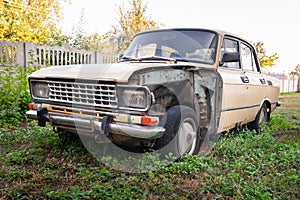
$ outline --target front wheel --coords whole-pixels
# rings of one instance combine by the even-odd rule
[[[199,121],[195,111],[191,108],[186,106],[172,106],[167,112],[165,116],[162,121],[164,125],[165,130],[165,134],[161,138],[157,139],[155,145],[155,149],[160,149],[161,153],[165,155],[172,153],[175,157],[179,159],[185,154],[197,154],[199,151],[200,136]]]
[[[262,126],[268,123],[269,121],[269,115],[267,105],[264,103],[261,108],[254,121],[249,123],[248,126],[249,129],[252,130],[256,130],[258,132]]]

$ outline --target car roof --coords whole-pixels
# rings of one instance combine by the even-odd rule
[[[217,29],[198,28],[168,28],[166,29],[158,29],[152,30],[141,32],[136,35],[139,35],[144,34],[149,32],[153,32],[168,31],[168,30],[173,31],[188,31],[186,30],[195,31],[204,31],[213,32],[224,37],[225,36],[229,36],[234,37],[247,42],[248,44],[249,42],[247,40],[235,34],[225,31]]]

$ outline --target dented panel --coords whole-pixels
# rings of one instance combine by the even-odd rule
[[[200,125],[203,129],[203,138],[207,135],[212,135],[217,133],[217,128],[219,124],[222,96],[221,94],[222,88],[222,84],[220,84],[220,79],[219,74],[215,72],[217,71],[204,69],[200,69],[194,72],[194,83],[196,102],[195,102],[198,108],[199,112],[198,111],[200,121]],[[209,139],[208,138],[209,142],[213,142],[214,137],[213,137]]]
[[[188,71],[181,70],[169,68],[168,70],[168,68],[163,70],[158,70],[142,73],[140,75],[140,84],[143,85],[151,85],[159,83],[176,82],[178,81],[189,80],[191,79],[191,73]]]

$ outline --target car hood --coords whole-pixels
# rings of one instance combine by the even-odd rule
[[[56,66],[44,68],[33,73],[28,78],[54,78],[75,79],[98,80],[104,80],[118,82],[127,82],[130,77],[134,72],[145,69],[149,68],[168,67],[182,67],[180,66],[196,67],[187,62],[183,65],[178,64],[162,63],[116,63],[112,64],[92,64],[78,65]]]

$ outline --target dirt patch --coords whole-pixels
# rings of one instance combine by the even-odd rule
[[[274,137],[272,138],[278,139],[282,138],[282,137],[290,135],[293,136],[300,135],[300,129],[295,129],[293,130],[283,130],[278,133],[271,135]]]

